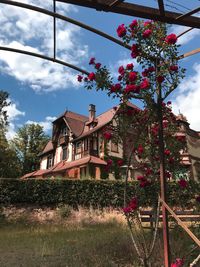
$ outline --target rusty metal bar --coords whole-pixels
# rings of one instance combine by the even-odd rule
[[[117,0],[113,1],[113,2],[109,4],[109,7],[113,7],[124,1],[125,0]]]
[[[200,18],[191,16],[179,20],[175,19],[183,14],[167,11],[165,11],[165,16],[161,15],[159,9],[149,7],[126,2],[119,3],[118,5],[111,8],[109,8],[109,4],[110,4],[114,1],[107,1],[103,0],[96,2],[89,0],[81,1],[83,0],[55,0],[58,2],[68,3],[81,6],[92,8],[100,11],[111,12],[126,15],[133,17],[133,16],[155,20],[171,24],[175,24],[187,26],[196,28],[200,28]]]
[[[53,54],[54,60],[56,57],[56,18],[54,15],[53,20],[53,46],[54,50]],[[53,12],[56,13],[56,2],[57,1],[53,0]]]
[[[123,42],[103,32],[83,23],[65,16],[57,13],[55,13],[45,9],[31,5],[15,1],[5,0],[0,0],[0,3],[6,4],[23,8],[34,11],[42,13],[62,20],[73,24],[92,32],[105,38],[115,43],[128,49],[131,49],[131,46],[128,45],[123,43]]]
[[[163,121],[162,98],[162,94],[161,85],[157,83],[157,116],[159,127],[159,147],[160,167],[160,194],[162,199],[166,201],[167,201],[167,184],[165,174],[165,163],[164,144],[164,140]],[[163,231],[163,235],[164,255],[164,261],[165,267],[170,267],[170,255],[169,236],[168,215],[168,213],[164,205],[162,205],[162,213]]]
[[[162,198],[161,196],[161,199],[160,199],[162,203],[168,211],[175,219],[178,223],[188,234],[195,243],[200,247],[200,241],[191,231],[186,225],[186,224],[181,221],[180,219],[175,213],[167,204]]]
[[[200,7],[197,8],[188,12],[177,17],[176,20],[182,19],[196,13],[200,11]]]
[[[58,59],[55,59],[52,57],[45,56],[41,54],[28,51],[19,49],[12,48],[8,47],[0,46],[0,50],[12,52],[23,54],[40,58],[57,63],[62,65],[73,69],[84,74],[88,75],[90,73],[78,67],[63,61]]]
[[[160,15],[165,16],[165,12],[163,0],[158,0],[159,9],[160,13]]]
[[[196,49],[191,51],[184,54],[178,57],[180,58],[178,58],[179,60],[190,56],[191,56],[195,54],[200,53],[200,48],[198,48]]]
[[[190,28],[186,30],[178,35],[177,34],[177,38],[178,38],[190,31],[194,29],[195,28]]]

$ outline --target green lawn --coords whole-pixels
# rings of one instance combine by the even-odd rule
[[[44,224],[45,225],[34,224],[36,225],[25,224],[24,222],[10,223],[3,221],[0,226],[0,267],[7,267],[81,267],[122,267],[139,266],[130,241],[129,234],[126,228],[115,222],[103,223],[99,224],[71,225],[66,226],[62,225]],[[177,230],[173,230],[171,248],[172,246],[173,257],[178,256],[186,256],[187,252],[192,249],[192,243],[184,234]],[[156,245],[155,254],[157,259],[154,260],[152,267],[162,267],[162,247],[160,238]],[[195,251],[191,257],[192,260],[196,254],[200,251]]]

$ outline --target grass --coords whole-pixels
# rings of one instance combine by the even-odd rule
[[[0,223],[0,267],[10,267],[14,266],[19,267],[88,267],[139,267],[136,255],[132,246],[128,230],[122,222],[117,220],[109,214],[105,216],[97,216],[98,211],[94,212],[90,210],[86,217],[82,210],[82,215],[79,211],[79,219],[73,217],[65,219],[66,224],[60,223],[38,223],[31,222],[22,217],[15,220],[10,221],[2,219]],[[176,227],[171,230],[170,236],[171,238],[171,244],[172,258],[181,257],[186,257],[185,266],[189,266],[189,263],[199,254],[199,250],[194,250],[190,255],[186,255],[193,249],[194,244],[180,228]],[[158,238],[152,262],[152,267],[161,267],[163,262],[162,257],[163,253],[162,246],[162,239]],[[95,216],[103,218],[94,220]],[[148,237],[151,231],[146,230]],[[160,236],[162,236],[162,232],[160,229]]]

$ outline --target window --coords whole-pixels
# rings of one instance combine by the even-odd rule
[[[63,147],[62,156],[62,160],[66,160],[68,157],[68,151],[67,147]]]
[[[47,159],[47,169],[51,168],[53,165],[53,155],[52,154],[48,156]]]
[[[118,143],[111,141],[111,152],[115,152],[118,153],[119,152],[118,147]]]
[[[88,149],[88,139],[87,137],[84,141],[84,151],[87,151]]]
[[[82,144],[81,140],[80,142],[76,143],[76,153],[81,153]]]
[[[61,130],[60,131],[60,135],[62,136],[66,136],[67,134],[67,126],[62,126]]]

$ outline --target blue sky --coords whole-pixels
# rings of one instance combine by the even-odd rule
[[[88,105],[91,103],[96,104],[97,113],[99,114],[115,105],[117,103],[102,93],[97,93],[94,91],[86,91],[76,79],[78,73],[66,67],[46,61],[23,55],[0,51],[0,89],[5,90],[9,92],[12,104],[8,109],[10,124],[8,135],[9,139],[14,135],[18,127],[26,123],[35,122],[40,123],[44,128],[47,133],[51,133],[51,121],[54,119],[66,109],[87,115],[88,111]],[[57,21],[57,53],[60,58],[87,70],[91,70],[88,64],[89,59],[93,56],[98,60],[109,67],[113,73],[117,70],[117,67],[123,63],[132,61],[127,50],[112,42],[85,30],[65,22]],[[0,4],[0,45],[9,46],[45,54],[52,55],[53,50],[52,45],[53,41],[52,28],[53,22],[51,18],[44,15],[29,11],[19,8]],[[170,99],[174,102],[174,109],[176,113],[179,110],[187,116],[192,128],[200,131],[200,58],[200,54],[196,54],[195,56],[182,60],[181,63],[187,70],[185,80],[180,84],[179,88]],[[116,37],[116,29],[118,25],[123,23],[128,24],[135,18],[110,13],[100,12],[90,9],[63,4],[57,4],[57,11],[62,13],[70,17],[85,23]],[[180,54],[198,48],[200,34],[200,30],[195,29],[178,40],[183,46],[180,50]],[[178,11],[187,12],[187,8],[191,9],[198,6],[198,1],[181,1],[182,6],[172,3],[177,1],[167,0],[168,8],[174,11]],[[52,9],[52,1],[30,0],[20,1],[50,9]],[[169,31],[177,33],[184,31],[186,27],[180,26],[172,26]],[[156,6],[156,1],[152,0],[148,2],[153,6]],[[140,5],[145,1],[140,1]]]

